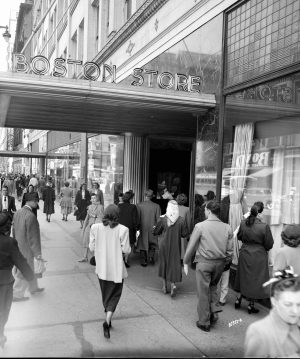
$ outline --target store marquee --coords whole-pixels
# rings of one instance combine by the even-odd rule
[[[57,58],[54,59],[53,68],[51,69],[50,61],[44,56],[38,55],[32,58],[30,62],[28,62],[24,54],[13,54],[13,71],[23,73],[27,73],[30,71],[37,75],[47,75],[50,70],[53,77],[65,77],[67,74],[67,69],[66,64],[77,66],[80,66],[83,72],[83,76],[86,80],[95,81],[100,80],[105,83],[107,74],[110,75],[112,83],[116,83],[116,74],[117,70],[115,65],[104,64],[101,66],[94,62],[86,62],[84,63],[80,60]],[[159,88],[166,89],[171,89],[179,91],[192,92],[200,92],[201,81],[201,77],[176,73],[165,72],[159,73],[155,70],[139,68],[134,68],[132,75],[134,79],[130,84],[134,86],[142,86],[145,82],[149,87],[153,87],[153,82],[156,81]]]

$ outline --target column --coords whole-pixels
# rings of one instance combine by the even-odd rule
[[[144,192],[147,184],[146,177],[146,164],[148,163],[147,158],[147,142],[145,138],[141,136],[136,136],[131,133],[125,133],[124,135],[125,139],[124,144],[124,166],[123,189],[124,194],[128,190],[132,189],[135,194],[133,201],[135,203],[142,201],[144,197]]]
[[[82,133],[81,136],[81,142],[80,146],[81,150],[80,157],[80,183],[78,183],[78,187],[79,186],[83,183],[87,183],[87,178],[88,158],[88,146],[87,133]]]

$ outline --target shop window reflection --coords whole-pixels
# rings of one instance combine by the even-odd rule
[[[122,192],[123,184],[123,160],[124,140],[124,136],[108,135],[97,135],[88,139],[88,189],[92,190],[93,183],[97,182],[99,184],[104,196],[104,206],[114,203],[118,203],[118,194]]]

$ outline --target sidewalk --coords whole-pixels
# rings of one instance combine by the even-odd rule
[[[220,318],[209,334],[200,330],[195,325],[197,318],[197,301],[195,285],[195,272],[191,268],[187,278],[183,273],[183,282],[178,285],[178,295],[173,299],[168,295],[164,295],[161,290],[162,284],[157,275],[158,264],[144,268],[140,266],[138,254],[132,254],[130,260],[131,266],[128,270],[129,277],[125,281],[123,293],[118,307],[112,321],[111,339],[104,339],[102,325],[105,317],[97,278],[94,272],[94,267],[87,263],[78,263],[77,259],[82,257],[80,234],[80,223],[76,221],[74,216],[70,215],[67,223],[61,220],[60,207],[56,204],[56,213],[52,215],[50,223],[46,222],[41,203],[38,214],[42,235],[42,256],[48,261],[47,270],[43,278],[39,280],[39,286],[45,287],[45,291],[34,295],[26,302],[13,303],[6,331],[8,340],[4,349],[0,353],[1,357],[242,357],[245,331],[249,324],[267,314],[267,310],[260,305],[260,314],[247,314],[246,302],[239,311],[234,309],[235,294],[230,291],[227,304],[223,308]]]

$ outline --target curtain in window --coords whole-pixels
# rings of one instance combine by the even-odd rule
[[[241,221],[243,218],[242,204],[241,203],[245,186],[249,160],[251,155],[254,127],[253,123],[239,124],[235,128],[235,135],[234,142],[230,184],[230,200],[229,223],[233,231],[239,226]],[[237,238],[234,236],[234,243],[233,264],[237,265],[239,254],[239,244]]]

